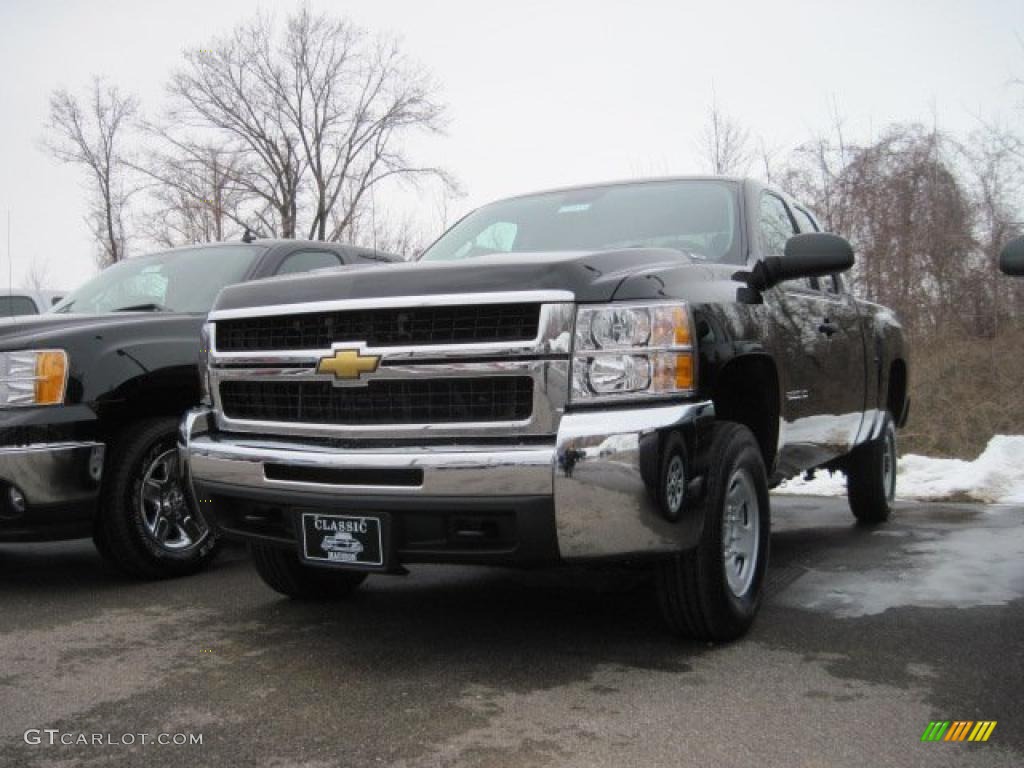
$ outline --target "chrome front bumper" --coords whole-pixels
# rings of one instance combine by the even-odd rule
[[[182,421],[179,446],[188,478],[197,485],[216,488],[220,495],[230,497],[234,488],[248,496],[264,491],[277,496],[291,491],[305,499],[321,497],[343,510],[347,497],[394,501],[407,509],[419,499],[425,502],[448,499],[548,498],[553,511],[559,555],[564,561],[676,552],[694,543],[693,514],[673,524],[661,515],[654,488],[658,476],[660,435],[678,430],[687,440],[691,466],[699,466],[700,436],[714,418],[710,401],[623,410],[615,409],[566,414],[561,419],[556,437],[549,443],[496,447],[467,445],[345,449],[327,445],[217,431],[210,409],[194,409]],[[267,475],[267,465],[312,470],[415,470],[416,484],[358,484],[272,478]],[[393,476],[384,471],[376,477]]]

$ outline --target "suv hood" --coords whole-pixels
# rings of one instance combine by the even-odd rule
[[[507,291],[561,290],[572,292],[579,302],[610,301],[623,280],[650,271],[657,271],[701,262],[677,250],[634,248],[614,251],[523,253],[493,255],[455,261],[413,262],[335,271],[331,274],[302,275],[236,285],[224,288],[213,309],[221,310],[359,298],[418,296],[460,293],[489,293]]]

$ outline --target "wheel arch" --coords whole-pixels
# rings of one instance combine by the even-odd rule
[[[908,384],[908,370],[906,361],[900,357],[891,361],[889,368],[885,397],[884,401],[895,422],[896,426],[903,427],[906,423],[909,413]]]
[[[194,407],[199,401],[198,378],[194,367],[184,366],[178,369],[165,369],[131,379],[120,386],[98,407],[103,432],[108,440],[114,438],[130,425],[140,420],[160,417],[180,419],[188,409]]]
[[[767,472],[771,474],[777,459],[781,408],[778,370],[774,359],[766,353],[752,353],[733,358],[717,373],[711,395],[717,420],[738,422],[749,428],[754,435],[760,447]]]

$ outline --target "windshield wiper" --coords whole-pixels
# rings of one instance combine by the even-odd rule
[[[114,312],[129,311],[145,311],[168,312],[172,312],[173,310],[159,303],[144,303],[121,307],[110,310]]]

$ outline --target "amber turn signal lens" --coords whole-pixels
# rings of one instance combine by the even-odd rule
[[[693,363],[693,359],[691,354],[677,354],[675,360],[675,386],[677,390],[689,390],[694,388]]]
[[[63,403],[67,371],[67,355],[62,349],[36,352],[35,377],[35,405],[54,405]]]
[[[652,358],[653,378],[651,392],[657,394],[668,394],[695,390],[693,357],[691,353],[662,352],[655,354]]]

